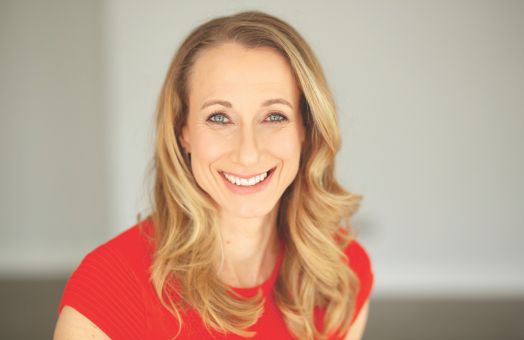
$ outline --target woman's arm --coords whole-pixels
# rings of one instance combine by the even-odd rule
[[[353,324],[351,326],[344,340],[361,340],[365,329],[369,312],[369,299],[364,304]]]
[[[95,339],[111,339],[91,321],[75,309],[69,306],[64,306],[59,316],[54,333],[53,340],[72,340]]]

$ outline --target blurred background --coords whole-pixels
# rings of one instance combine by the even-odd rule
[[[144,1],[0,0],[0,339],[51,338],[65,281],[88,251],[135,224],[137,213],[147,214],[151,181],[147,171],[152,153],[154,109],[168,64],[180,42],[197,25],[213,17],[255,8],[280,17],[298,29],[318,54],[337,102],[344,143],[337,162],[338,177],[349,190],[365,196],[354,222],[358,237],[371,256],[375,278],[368,325],[364,339],[524,339],[524,221],[524,1],[516,1],[250,1]]]

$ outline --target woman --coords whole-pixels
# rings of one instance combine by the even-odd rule
[[[334,159],[340,143],[334,102],[319,64],[310,48],[297,32],[285,22],[261,12],[251,11],[212,20],[196,28],[184,41],[173,59],[164,83],[157,109],[157,134],[154,164],[156,178],[152,215],[88,254],[68,281],[60,304],[55,339],[111,338],[116,339],[238,339],[248,337],[263,339],[360,339],[366,322],[369,296],[373,281],[369,258],[364,250],[340,224],[341,220],[351,218],[361,198],[345,191],[334,178]]]

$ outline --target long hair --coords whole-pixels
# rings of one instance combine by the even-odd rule
[[[286,249],[281,269],[272,293],[289,329],[299,339],[324,339],[334,334],[341,336],[348,330],[353,313],[355,298],[359,285],[358,279],[348,266],[343,250],[352,239],[350,218],[358,207],[361,197],[345,190],[335,179],[335,157],[340,147],[340,134],[337,121],[335,104],[319,62],[310,47],[295,29],[280,19],[259,11],[248,11],[213,19],[195,28],[181,44],[171,63],[159,97],[156,116],[156,140],[153,168],[155,178],[151,216],[154,226],[155,251],[151,271],[151,279],[161,303],[177,318],[180,333],[186,308],[195,308],[208,329],[247,337],[255,335],[246,329],[254,324],[263,312],[264,298],[261,292],[250,298],[241,297],[219,280],[213,268],[213,259],[222,256],[218,226],[215,219],[217,207],[208,194],[197,185],[179,139],[188,115],[188,80],[196,58],[207,49],[226,42],[236,42],[248,48],[269,47],[280,53],[289,62],[300,89],[300,106],[307,137],[302,149],[298,174],[282,196],[277,219],[278,237],[284,242]],[[315,322],[316,309],[324,310],[323,327],[318,327]]]

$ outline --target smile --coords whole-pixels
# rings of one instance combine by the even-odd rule
[[[264,181],[271,173],[274,169],[274,168],[260,174],[249,177],[239,177],[225,172],[221,172],[222,175],[228,182],[237,186],[244,187],[250,187],[255,186],[260,183]]]

